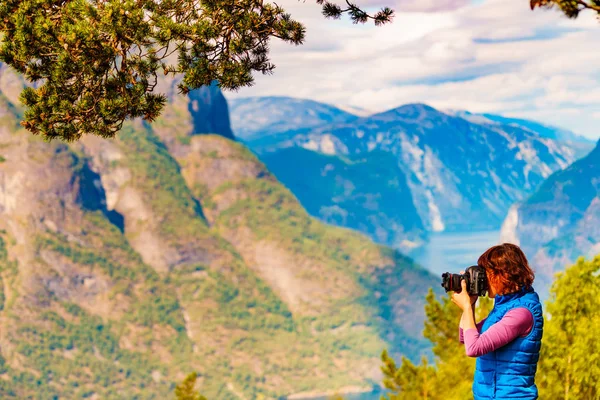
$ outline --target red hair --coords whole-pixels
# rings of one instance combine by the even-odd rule
[[[478,265],[484,268],[489,281],[492,283],[497,290],[498,294],[502,295],[519,291],[523,287],[531,286],[534,280],[534,274],[529,265],[526,256],[518,246],[510,243],[505,243],[490,248],[479,257],[478,261]]]

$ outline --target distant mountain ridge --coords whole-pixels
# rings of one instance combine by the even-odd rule
[[[496,124],[514,126],[522,128],[538,134],[543,137],[563,142],[569,143],[575,150],[578,157],[582,157],[591,151],[594,145],[594,141],[585,137],[563,128],[545,124],[535,121],[524,119],[506,117],[489,113],[477,114],[471,113],[467,111],[448,110],[447,113],[463,118],[475,123],[486,124]]]
[[[252,97],[234,98],[228,100],[231,111],[231,127],[238,137],[244,140],[249,139],[257,139],[273,133],[280,133],[314,127],[325,124],[349,122],[356,119],[367,118],[379,113],[356,107],[328,104],[308,99],[283,96],[256,96]],[[455,109],[439,110],[451,116],[460,117],[474,123],[509,125],[527,129],[544,137],[561,141],[584,144],[589,152],[593,147],[594,141],[566,129],[523,118],[515,118],[489,113],[472,113],[465,110]]]
[[[575,162],[567,168],[556,172],[541,184],[537,191],[522,202],[511,207],[503,224],[501,235],[502,240],[519,244],[530,256],[532,264],[539,273],[540,280],[547,288],[552,280],[553,274],[576,261],[579,256],[592,257],[600,252],[600,141],[593,150],[585,157]]]
[[[294,129],[315,127],[326,123],[349,122],[358,119],[358,116],[334,106],[309,100],[277,96],[265,97],[234,98],[229,101],[232,128],[238,138],[246,140],[267,135],[271,133],[283,132]]]
[[[593,141],[582,136],[565,129],[544,124],[534,121],[523,119],[502,117],[502,116],[484,113],[484,117],[502,124],[515,125],[527,128],[545,137],[562,141],[589,143],[587,144],[593,143]]]
[[[345,122],[333,122],[314,127],[299,127],[285,131],[267,132],[247,140],[248,146],[260,156],[279,179],[288,186],[313,215],[327,221],[361,230],[380,242],[406,249],[423,242],[427,232],[498,229],[511,205],[532,193],[541,182],[553,172],[566,167],[583,153],[578,145],[546,137],[529,127],[492,121],[488,118],[479,121],[439,111],[424,104],[409,104],[394,109]],[[388,182],[406,182],[407,190],[398,190],[398,195],[411,199],[388,201],[378,195],[377,187],[394,187]],[[385,174],[374,174],[364,171],[380,169],[374,153],[389,155],[395,178]],[[288,169],[302,169],[306,162],[316,163],[314,173],[303,176],[301,172],[293,173]],[[341,165],[360,161],[363,172],[352,172]],[[292,148],[301,148],[330,158],[311,157],[305,152],[291,152]],[[322,187],[334,188],[330,199],[323,198]],[[278,105],[270,101],[268,111]],[[593,145],[583,143],[583,148],[591,149]]]

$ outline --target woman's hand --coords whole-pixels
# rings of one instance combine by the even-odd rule
[[[452,302],[456,304],[460,308],[464,311],[469,310],[477,300],[477,296],[470,296],[467,291],[466,282],[463,278],[461,281],[461,287],[462,289],[460,293],[456,293],[456,292],[452,294]]]

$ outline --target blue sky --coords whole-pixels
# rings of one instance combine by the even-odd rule
[[[276,2],[307,26],[307,37],[304,46],[292,46],[275,40],[272,45],[272,60],[277,66],[274,75],[256,77],[256,86],[225,94],[230,97],[278,95],[307,98],[342,106],[358,107],[377,112],[413,102],[424,102],[441,109],[464,109],[474,112],[486,112],[531,119],[567,128],[591,138],[600,138],[600,54],[597,50],[597,38],[600,33],[600,22],[590,13],[582,14],[577,20],[570,20],[553,10],[529,10],[529,0],[392,0],[356,0],[367,7],[385,5],[395,8],[397,16],[392,24],[381,27],[352,25],[348,20],[334,21],[324,19],[314,1],[281,0]]]

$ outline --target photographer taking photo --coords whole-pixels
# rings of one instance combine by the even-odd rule
[[[537,294],[532,287],[534,275],[524,254],[518,246],[506,243],[489,249],[479,257],[477,268],[484,270],[487,281],[488,296],[495,299],[494,307],[487,317],[478,323],[475,322],[475,305],[478,295],[469,294],[466,280],[469,276],[460,280],[461,290],[456,290],[452,296],[452,301],[463,310],[459,326],[459,339],[464,343],[467,356],[477,358],[473,386],[473,393],[475,400],[499,399],[538,399],[538,393],[535,380],[543,330],[543,318],[542,307]]]

